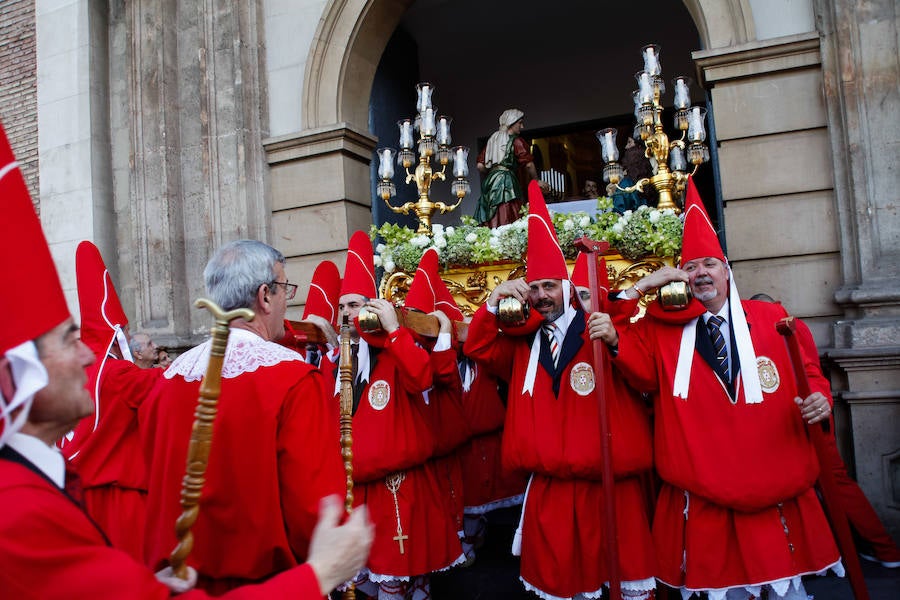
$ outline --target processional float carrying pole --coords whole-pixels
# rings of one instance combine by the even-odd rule
[[[856,600],[870,600],[856,550],[846,513],[841,503],[836,481],[828,459],[826,435],[825,427],[828,421],[823,421],[818,425],[808,425],[807,429],[819,462],[819,486],[823,499],[823,503],[848,575],[852,591]],[[807,398],[811,393],[799,342],[795,334],[796,326],[795,317],[786,317],[776,324],[777,331],[785,338],[797,384],[798,395],[802,398]]]
[[[593,342],[593,363],[595,383],[595,392],[599,407],[600,437],[602,460],[602,481],[605,507],[604,516],[604,526],[609,579],[609,597],[614,600],[621,599],[621,585],[618,556],[618,542],[611,447],[611,437],[609,409],[605,387],[605,372],[606,353],[605,342],[596,338]],[[608,248],[608,242],[597,242],[585,236],[577,240],[575,244],[579,251],[587,254],[589,284],[591,296],[591,312],[600,312],[600,292],[597,256]]]
[[[339,366],[340,388],[340,418],[341,450],[346,477],[345,511],[349,515],[353,509],[354,497],[353,493],[352,434],[353,382],[351,347],[351,337],[348,316],[344,314],[340,331],[340,355]],[[355,584],[351,581],[341,595],[344,600],[355,600]]]
[[[186,462],[186,472],[182,486],[181,497],[182,515],[176,520],[175,530],[178,543],[170,555],[169,562],[175,576],[187,581],[188,573],[186,561],[193,547],[193,536],[191,529],[199,515],[199,501],[202,493],[212,440],[213,424],[216,416],[220,388],[222,367],[229,334],[229,323],[238,317],[250,322],[255,316],[254,312],[244,308],[225,312],[211,300],[200,298],[194,302],[197,308],[205,308],[213,314],[215,323],[211,331],[212,341],[209,362],[201,386]]]

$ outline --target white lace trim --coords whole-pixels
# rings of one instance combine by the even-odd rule
[[[810,575],[824,576],[830,569],[839,577],[845,577],[845,571],[841,559],[818,571],[813,571],[801,573],[789,578],[784,578],[768,582],[762,582],[754,584],[738,585],[720,589],[706,588],[691,589],[684,587],[678,588],[660,579],[658,580],[664,584],[679,589],[683,600],[687,600],[695,593],[699,595],[706,592],[710,600],[724,600],[729,590],[734,589],[743,589],[752,595],[759,596],[763,587],[770,587],[777,597],[784,597],[792,586],[798,592],[803,590],[802,577]]]
[[[524,493],[494,501],[489,502],[478,506],[466,506],[464,509],[464,515],[481,515],[498,509],[521,505],[524,499]]]
[[[230,332],[222,368],[222,378],[227,379],[237,377],[248,372],[253,372],[262,367],[269,367],[282,362],[291,361],[303,362],[302,356],[296,352],[276,343],[267,341],[251,331],[232,328]],[[201,380],[206,372],[210,356],[211,340],[208,340],[177,357],[163,374],[168,380],[180,375],[188,382]]]
[[[602,597],[604,587],[608,587],[608,582],[605,582],[601,588],[593,591],[580,593],[572,597],[558,597],[543,591],[528,582],[523,578],[519,578],[526,590],[530,591],[545,600],[566,600],[597,599]],[[655,578],[651,577],[642,580],[622,581],[620,587],[622,591],[639,592],[648,592],[656,589],[656,582]]]
[[[406,576],[402,576],[382,574],[373,573],[372,571],[367,571],[367,579],[374,583],[380,583],[394,581],[411,581],[411,579],[419,576],[420,575]],[[458,558],[448,565],[444,567],[429,572],[432,573],[443,572],[464,563],[466,561],[466,557],[463,552]]]

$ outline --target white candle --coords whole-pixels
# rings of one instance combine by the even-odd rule
[[[385,179],[392,179],[394,175],[393,156],[394,153],[392,149],[388,148],[384,148],[379,151],[379,157],[380,161],[378,173],[380,178]]]
[[[404,119],[399,122],[400,134],[400,147],[403,149],[411,149],[413,145],[412,122],[408,119]]]
[[[468,173],[467,156],[468,158],[468,149],[464,147],[458,147],[455,149],[454,160],[454,176],[458,178],[463,178],[467,177]]]
[[[431,98],[433,90],[430,84],[423,84],[425,83],[419,85],[419,96],[417,106],[418,111],[421,113],[432,107]]]
[[[689,118],[688,139],[692,142],[701,142],[705,141],[705,132],[703,122],[703,118],[705,110],[700,107],[694,107],[690,109]]]
[[[445,146],[449,145],[451,141],[450,128],[450,121],[449,117],[441,116],[439,119],[437,127],[437,140],[440,145]]]
[[[643,71],[638,75],[639,89],[639,98],[642,104],[649,104],[653,102],[653,89],[649,73],[647,71]]]
[[[675,146],[670,150],[669,165],[672,171],[686,171],[686,163],[683,150],[679,146]]]
[[[428,108],[424,110],[421,128],[421,132],[423,136],[433,136],[435,132],[435,125],[434,112],[432,108]]]
[[[688,85],[686,79],[683,77],[679,77],[675,79],[675,94],[674,105],[676,109],[683,109],[688,108],[690,104],[689,91]]]
[[[644,70],[648,72],[651,75],[660,75],[660,67],[659,62],[653,47],[649,45],[644,52]]]

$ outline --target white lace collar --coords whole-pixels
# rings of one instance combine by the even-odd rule
[[[222,379],[235,378],[243,373],[256,371],[259,367],[267,367],[286,361],[304,361],[297,352],[273,342],[266,341],[255,333],[243,329],[231,328],[222,369]],[[210,354],[211,340],[207,340],[176,358],[164,373],[164,378],[171,379],[177,376],[183,377],[187,381],[200,381],[206,373]]]

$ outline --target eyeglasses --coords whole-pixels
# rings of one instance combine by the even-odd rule
[[[285,282],[273,281],[270,283],[270,287],[272,286],[279,285],[284,286],[285,291],[287,300],[292,300],[295,296],[298,288],[298,284],[292,284],[286,281]]]

